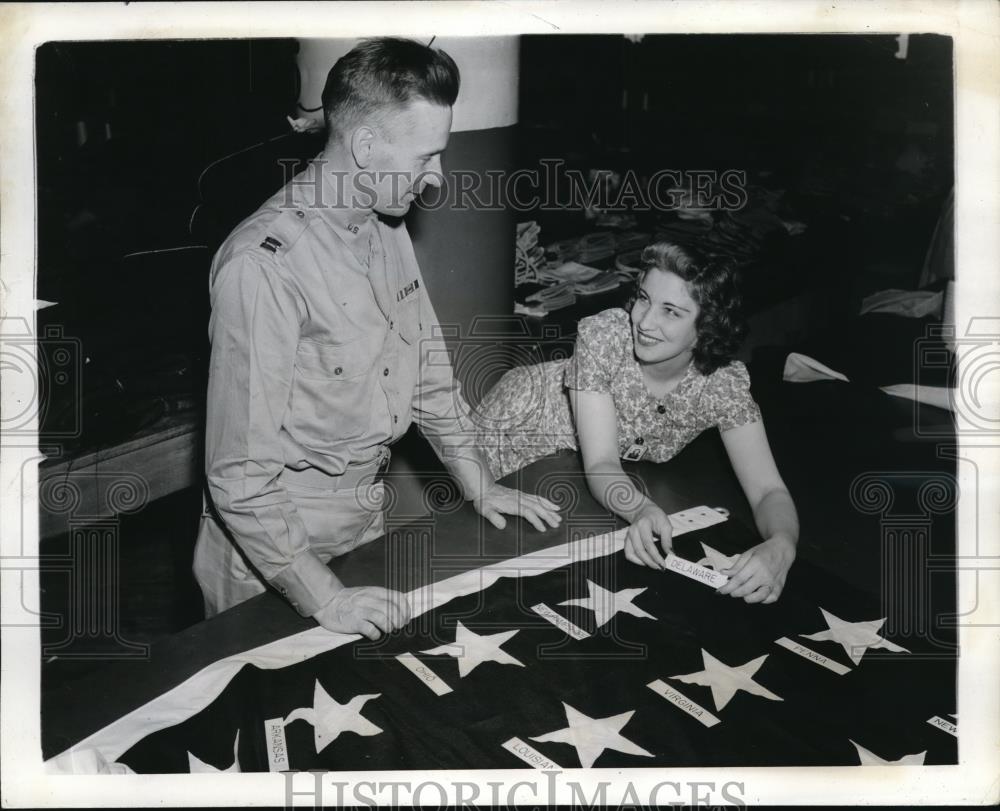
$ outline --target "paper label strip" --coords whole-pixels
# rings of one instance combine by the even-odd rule
[[[543,770],[551,769],[560,770],[560,766],[550,759],[546,757],[517,737],[514,737],[502,744],[502,747],[513,754],[526,763],[538,769]]]
[[[266,743],[269,768],[270,772],[290,771],[283,718],[264,720],[265,739]]]
[[[720,719],[682,693],[672,688],[658,678],[646,686],[681,710],[697,720],[708,728],[720,723]]]
[[[452,688],[410,653],[404,653],[396,656],[397,661],[405,667],[433,692],[439,696],[452,692]]]
[[[590,637],[588,633],[543,603],[539,603],[531,607],[533,611],[568,635],[577,640],[581,640]]]
[[[671,552],[666,555],[666,569],[677,573],[717,589],[728,581],[728,577],[711,569],[680,557]]]
[[[830,659],[795,641],[783,637],[775,641],[777,644],[794,653],[812,662],[828,669],[840,675],[843,675],[850,672],[850,668],[845,666],[840,663]]]
[[[937,716],[934,716],[926,721],[927,723],[946,732],[954,737],[958,737],[957,725],[950,722]]]

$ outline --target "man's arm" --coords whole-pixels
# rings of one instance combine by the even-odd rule
[[[296,295],[280,277],[276,268],[266,259],[250,252],[232,257],[219,269],[212,289],[211,351],[206,428],[206,468],[210,494],[218,513],[253,565],[304,617],[313,614],[328,602],[343,585],[309,547],[307,530],[292,501],[277,479],[284,465],[279,432],[288,403],[299,333],[300,313]]]
[[[540,531],[546,531],[546,524],[555,528],[561,521],[557,506],[546,499],[496,484],[486,461],[475,442],[476,434],[469,407],[454,376],[447,349],[429,299],[425,296],[422,305],[426,307],[420,343],[420,368],[413,401],[413,417],[441,460],[459,484],[466,499],[471,500],[479,513],[501,530],[507,523],[502,514],[521,515]]]

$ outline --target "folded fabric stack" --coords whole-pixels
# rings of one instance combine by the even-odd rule
[[[578,244],[579,253],[578,260],[584,263],[601,260],[613,256],[616,251],[616,244],[615,237],[612,233],[605,231],[599,231],[584,235],[579,239]]]
[[[580,255],[579,242],[579,238],[572,238],[553,242],[546,246],[544,250],[545,255],[550,265],[557,265],[578,259]]]
[[[602,272],[598,269],[576,262],[572,261],[553,267],[546,267],[539,270],[538,275],[538,282],[544,284],[560,284],[564,282],[587,282]]]
[[[579,295],[585,296],[594,295],[612,290],[616,288],[622,283],[623,279],[617,272],[605,272],[589,281],[575,284],[575,292]]]
[[[641,273],[641,260],[642,250],[632,250],[620,254],[616,257],[615,262],[616,269],[619,275],[626,279],[630,280],[635,278]]]
[[[525,298],[527,303],[536,302],[549,312],[573,305],[576,301],[575,288],[576,282],[568,281],[560,284],[553,285],[530,295]]]
[[[651,234],[644,232],[626,231],[621,233],[615,234],[615,248],[616,252],[624,252],[642,248],[649,244],[651,240]]]
[[[600,227],[626,229],[634,228],[637,223],[635,216],[629,213],[604,211],[599,214],[594,223]]]
[[[535,220],[517,224],[516,229],[515,268],[515,287],[528,282],[537,281],[539,268],[545,263],[545,251],[538,243],[538,237],[540,233],[540,227]]]

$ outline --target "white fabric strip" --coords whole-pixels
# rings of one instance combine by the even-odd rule
[[[212,663],[180,684],[94,733],[62,753],[46,761],[46,770],[52,773],[75,774],[119,772],[114,761],[141,739],[154,732],[180,723],[199,712],[217,698],[242,667],[249,664],[264,669],[276,669],[303,661],[359,639],[360,635],[336,634],[317,627]],[[412,591],[407,595],[414,617],[444,605],[452,599],[486,589],[502,577],[519,577],[540,574],[565,565],[611,554],[623,548],[625,529],[542,550],[457,575]]]

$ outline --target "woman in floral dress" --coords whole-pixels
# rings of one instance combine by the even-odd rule
[[[732,359],[745,333],[731,267],[710,261],[668,242],[648,246],[642,254],[643,269],[630,310],[614,308],[581,320],[573,357],[510,370],[478,407],[479,443],[497,478],[562,449],[580,450],[588,484],[597,501],[629,523],[624,554],[632,562],[662,569],[671,544],[671,526],[665,512],[635,487],[622,470],[621,459],[667,462],[705,429],[717,427],[735,472],[751,506],[763,541],[741,555],[725,573],[730,579],[719,591],[750,602],[772,603],[779,597],[794,556],[799,531],[795,507],[776,467],[744,365]]]

